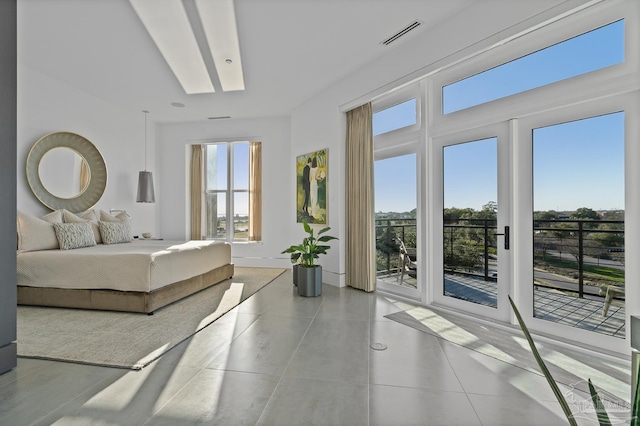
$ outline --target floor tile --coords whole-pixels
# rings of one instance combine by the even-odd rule
[[[202,368],[208,364],[218,355],[226,350],[233,340],[241,334],[261,316],[254,314],[244,314],[236,312],[229,312],[221,318],[164,354],[157,362],[161,364],[179,365],[197,368]]]
[[[520,426],[543,426],[569,424],[566,416],[557,401],[538,400],[530,398],[524,398],[516,396],[498,396],[470,394],[469,398],[472,404],[483,424],[495,426],[512,426],[516,424]],[[594,419],[579,415],[576,419],[580,425],[589,425],[593,426],[598,423],[592,423]]]
[[[76,399],[78,395],[84,392],[97,383],[107,382],[112,377],[118,378],[122,371],[109,368],[67,363],[52,363],[48,367],[39,369],[21,378],[21,372],[17,372],[19,379],[4,386],[0,387],[0,425],[13,425],[32,424],[45,416]]]
[[[555,397],[546,379],[540,374],[510,364],[460,346],[441,340],[443,350],[461,384],[464,391],[470,394],[479,394],[497,396],[503,396],[518,395],[538,400],[555,401]]]
[[[438,342],[438,338],[399,323],[393,321],[389,322],[376,322],[372,325],[371,334],[371,343],[383,343],[388,348],[384,350],[370,350],[370,383],[417,388],[428,388],[432,390],[457,391],[462,392],[462,387],[448,360]]]
[[[107,424],[121,424],[136,425],[143,424],[175,396],[174,395],[188,384],[200,370],[192,368],[176,366],[153,364],[139,371],[133,371],[123,370],[115,380],[108,380],[84,393],[43,419],[39,424],[46,425],[55,423],[69,425],[83,425],[96,423]]]
[[[331,291],[327,291],[322,297],[322,304],[317,314],[318,318],[324,318],[338,320],[357,320],[368,321],[370,314],[370,304],[375,298],[375,294],[368,293],[348,287],[343,287],[338,289],[334,287]]]
[[[419,425],[437,425],[448,426],[461,425],[470,426],[482,424],[467,397],[464,393],[436,391],[432,390],[376,385],[370,385],[370,425],[390,426]]]
[[[368,424],[368,392],[367,385],[304,379],[298,378],[285,377],[279,384],[272,398],[260,419],[258,425],[286,426],[291,425],[344,425],[355,426]]]
[[[370,321],[385,321],[390,322],[394,321],[384,317],[387,315],[398,312],[402,310],[402,308],[398,306],[398,302],[392,298],[384,295],[378,294],[372,301],[370,305]]]
[[[169,426],[180,425],[255,425],[268,402],[278,382],[279,377],[259,374],[236,372],[228,372],[217,370],[203,370],[183,389],[168,403],[149,420],[148,425],[165,425]]]
[[[315,317],[325,298],[321,296],[317,297],[310,297],[298,296],[297,287],[290,284],[281,298],[270,303],[263,312],[275,314],[283,316],[301,317]],[[328,287],[325,283],[324,287]]]
[[[27,376],[36,372],[41,369],[50,367],[55,365],[53,361],[25,358],[17,358],[17,367],[1,375],[0,376],[0,388],[18,380],[22,380]]]
[[[313,322],[293,357],[285,373],[286,376],[314,379],[344,381],[360,383],[368,383],[369,334],[369,323],[365,321],[353,321],[322,319],[316,318]]]
[[[208,364],[207,368],[269,374],[282,374],[290,360],[294,351],[298,346],[309,326],[311,319],[304,317],[287,317],[265,314],[258,319],[223,351]]]

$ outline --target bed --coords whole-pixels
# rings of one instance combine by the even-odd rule
[[[48,229],[43,223],[36,222],[41,228],[29,227],[28,222],[36,219],[19,213],[18,228],[24,232],[18,237],[23,249],[17,251],[17,296],[19,305],[30,305],[149,313],[233,276],[235,267],[231,262],[231,246],[225,242],[203,241],[169,241],[141,239],[115,244],[94,243],[90,246],[71,249],[52,248],[53,240],[49,235],[49,246],[42,242]],[[39,246],[46,249],[29,249],[30,240],[36,232]],[[72,215],[66,215],[67,222],[74,220]]]

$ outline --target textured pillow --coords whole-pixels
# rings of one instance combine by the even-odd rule
[[[65,223],[76,223],[88,221],[91,225],[95,240],[98,245],[102,242],[98,224],[98,219],[92,209],[79,216],[66,210],[62,210]]]
[[[62,223],[62,210],[57,210],[40,218],[17,211],[17,222],[18,244],[17,249],[22,252],[41,250],[58,249],[59,245],[52,223]]]
[[[86,220],[85,222],[71,223],[54,223],[53,227],[60,246],[60,250],[66,250],[94,246],[96,245],[95,238],[90,223]]]
[[[120,222],[127,224],[129,236],[132,236],[132,218],[126,212],[122,211],[115,215],[110,214],[103,210],[97,211],[96,209],[96,214],[99,218],[99,221],[119,223]],[[133,241],[133,238],[130,238],[129,241]]]
[[[103,221],[99,221],[99,226],[103,244],[110,244],[127,243],[132,241],[131,229],[128,223],[120,221],[115,222]]]

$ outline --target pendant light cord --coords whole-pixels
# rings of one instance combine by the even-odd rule
[[[145,159],[144,157],[145,162],[145,166],[144,170],[147,171],[147,116],[149,112],[150,111],[144,110],[143,111],[145,115],[144,127],[145,141]]]

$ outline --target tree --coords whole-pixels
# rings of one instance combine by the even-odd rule
[[[546,220],[550,220],[557,219],[559,216],[558,212],[554,210],[551,210],[547,211],[538,211],[534,212],[534,219]]]
[[[489,202],[482,206],[482,210],[478,213],[480,213],[478,217],[483,218],[489,218],[493,219],[497,217],[498,206],[496,202],[493,201],[489,201]]]
[[[599,243],[602,247],[609,248],[620,247],[624,247],[624,229],[623,224],[607,223],[603,223],[598,226],[597,230],[608,231],[620,231],[618,232],[601,232],[593,231],[593,239]]]
[[[600,218],[599,214],[590,208],[586,207],[582,207],[577,209],[573,215],[575,218],[579,219],[596,220],[600,220]]]

